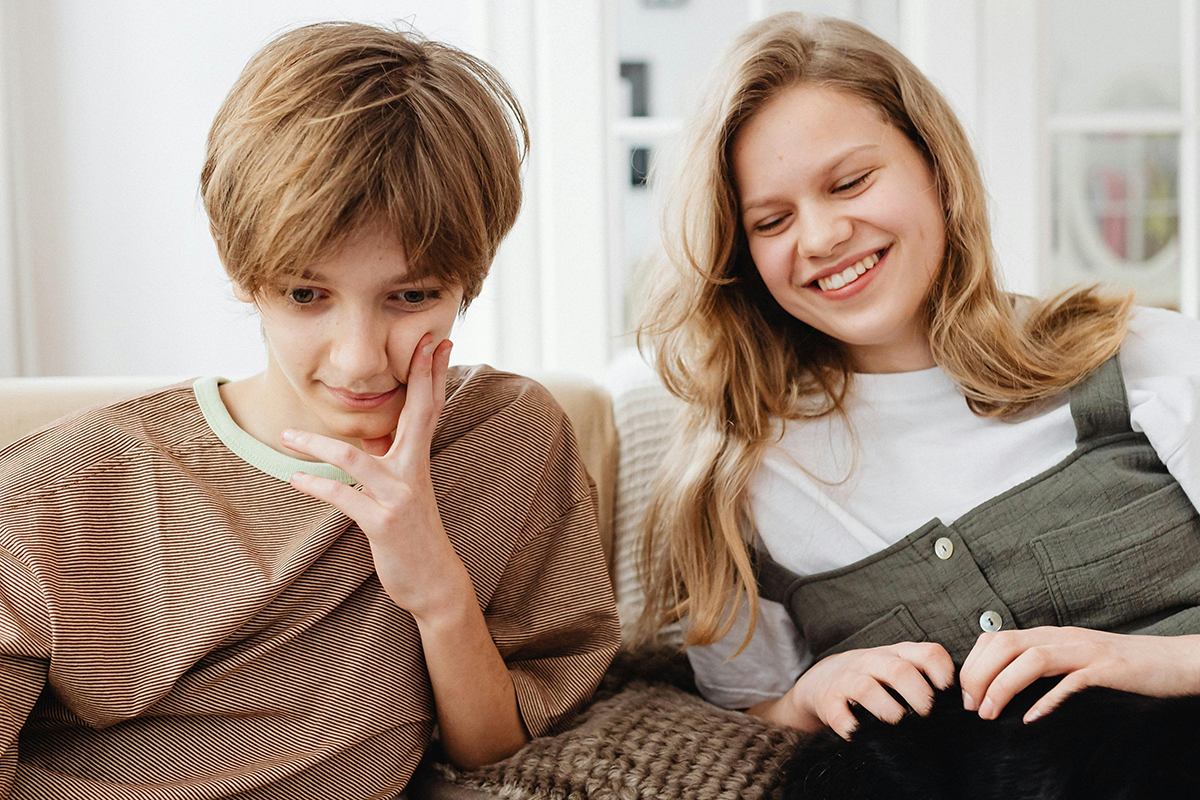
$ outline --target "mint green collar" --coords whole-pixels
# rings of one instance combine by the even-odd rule
[[[220,396],[219,385],[228,381],[215,377],[201,377],[194,382],[193,389],[204,418],[216,436],[236,455],[259,470],[287,483],[295,472],[303,472],[338,481],[350,485],[355,485],[356,481],[341,469],[327,463],[301,460],[275,450],[253,437],[237,425],[229,413]]]

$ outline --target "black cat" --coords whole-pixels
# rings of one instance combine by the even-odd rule
[[[1031,724],[1022,723],[1022,716],[1054,683],[1050,680],[1036,683],[1009,703],[998,720],[986,721],[963,709],[958,688],[936,692],[933,712],[925,718],[910,712],[896,725],[885,724],[860,708],[853,708],[860,725],[848,743],[829,730],[802,742],[786,768],[786,797],[790,800],[1042,800],[1168,800],[1200,798],[1200,696],[1154,698],[1103,688],[1091,687],[1067,698],[1057,709]]]

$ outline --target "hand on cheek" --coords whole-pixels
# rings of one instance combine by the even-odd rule
[[[1028,723],[1052,710],[1067,696],[1087,686],[1102,686],[1153,696],[1167,696],[1200,692],[1200,636],[1152,636],[1119,634],[1072,627],[1041,627],[982,634],[961,668],[960,679],[966,710],[977,710],[984,719],[994,719],[1015,695],[1041,677],[1063,676],[1061,682],[1032,706],[1023,719]]]
[[[356,521],[368,539],[382,586],[397,604],[419,618],[431,615],[466,597],[475,602],[469,578],[442,526],[430,473],[430,449],[434,430],[445,402],[446,376],[452,343],[447,339],[436,344],[428,333],[419,342],[410,363],[405,399],[394,436],[364,441],[364,450],[338,440],[303,431],[285,430],[283,440],[287,447],[343,469],[359,483],[358,490],[339,482],[299,472],[292,476],[291,484],[300,491],[331,504]]]

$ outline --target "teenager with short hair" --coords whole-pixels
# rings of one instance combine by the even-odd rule
[[[467,767],[509,756],[528,739],[562,727],[594,689],[618,644],[618,632],[591,487],[565,414],[536,382],[483,367],[448,368],[451,323],[478,290],[520,204],[519,166],[528,140],[517,100],[492,68],[458,50],[409,33],[331,22],[285,32],[251,60],[218,114],[209,138],[201,189],[218,250],[238,296],[259,310],[268,358],[264,372],[232,383],[210,377],[76,415],[11,445],[0,458],[0,695],[4,702],[0,795],[55,798],[392,797],[403,789],[437,725],[446,755]]]
[[[963,129],[933,84],[889,44],[850,22],[785,14],[765,19],[738,37],[694,122],[666,227],[669,257],[646,323],[666,386],[688,405],[647,517],[648,628],[686,616],[697,683],[712,701],[809,730],[830,727],[844,735],[855,726],[851,703],[892,722],[909,706],[926,713],[934,690],[959,678],[967,707],[992,719],[1016,692],[1041,676],[1066,676],[1028,711],[1031,720],[1083,685],[1098,684],[1157,696],[1200,691],[1200,356],[1200,324],[1169,311],[1130,308],[1131,300],[1084,289],[1047,300],[1014,297],[1001,289],[995,272],[983,183]]]

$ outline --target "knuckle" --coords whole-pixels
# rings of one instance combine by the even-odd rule
[[[949,655],[943,646],[937,643],[929,642],[916,643],[917,651],[922,658],[932,661],[945,659],[949,659]]]
[[[1030,648],[1024,653],[1024,659],[1025,657],[1033,669],[1040,670],[1050,665],[1051,659],[1050,649],[1044,645],[1038,645]]]
[[[884,677],[893,684],[897,681],[907,676],[913,668],[909,661],[901,659],[893,659],[884,664],[882,671]]]
[[[855,699],[867,697],[878,687],[878,683],[873,677],[863,674],[859,674],[851,680],[849,688],[848,696]]]
[[[334,451],[335,456],[344,463],[351,466],[357,465],[360,461],[361,451],[344,442],[338,442]]]

